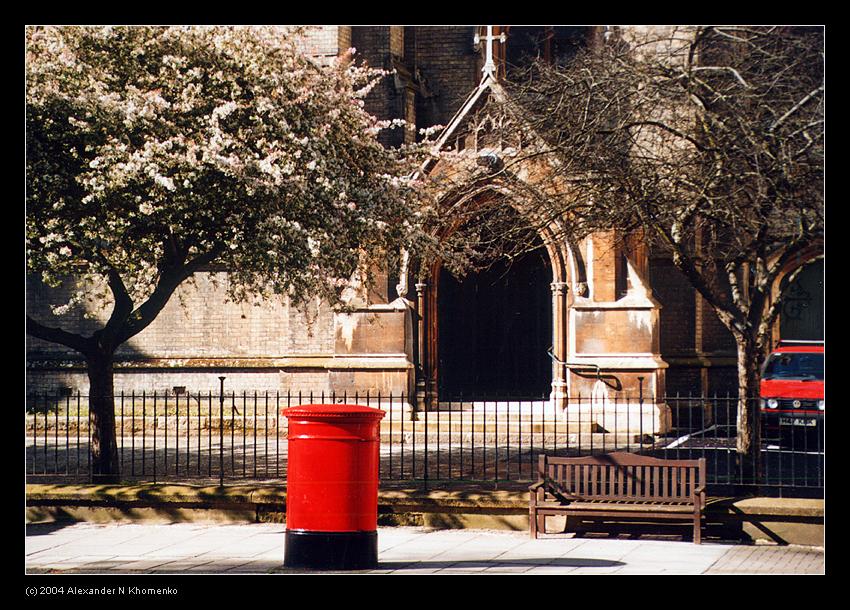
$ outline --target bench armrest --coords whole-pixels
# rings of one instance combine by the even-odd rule
[[[555,481],[548,477],[547,477],[529,486],[529,492],[540,494],[541,488],[545,488],[550,493],[561,502],[568,503],[572,501],[581,499],[563,488]]]
[[[541,480],[529,486],[528,490],[531,492],[534,492],[538,490],[538,489],[546,484],[546,480]]]

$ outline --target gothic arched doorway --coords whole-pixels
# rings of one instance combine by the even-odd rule
[[[780,318],[780,338],[786,340],[823,340],[824,336],[824,261],[821,259],[805,266],[801,272],[791,284],[787,286],[787,276],[782,280],[781,289],[785,296],[781,307]]]
[[[552,364],[547,351],[552,346],[552,267],[546,250],[541,241],[538,247],[511,261],[504,259],[497,260],[488,268],[459,280],[444,270],[439,274],[438,295],[438,383],[440,400],[459,397],[478,398],[497,396],[506,397],[540,398],[548,395],[552,381]]]

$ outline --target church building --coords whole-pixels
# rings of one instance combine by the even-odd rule
[[[442,400],[511,398],[544,399],[555,410],[569,409],[571,396],[589,397],[603,404],[622,395],[627,402],[640,396],[647,409],[640,414],[646,431],[664,432],[671,424],[666,395],[736,392],[735,344],[712,310],[665,256],[640,246],[624,249],[623,236],[614,231],[593,234],[577,243],[540,233],[535,248],[510,264],[497,262],[489,269],[457,279],[437,263],[424,274],[405,268],[387,268],[378,289],[354,297],[355,310],[337,314],[316,301],[303,312],[282,299],[256,305],[226,302],[226,270],[209,268],[181,287],[152,325],[117,350],[115,368],[116,392],[217,391],[219,376],[226,376],[227,391],[363,395],[404,396],[411,410],[437,408]],[[443,124],[438,143],[442,148],[500,155],[505,145],[485,141],[477,128],[488,97],[501,94],[500,81],[530,57],[563,62],[583,46],[601,44],[610,33],[607,27],[547,26],[325,26],[308,31],[303,50],[322,64],[355,47],[357,60],[394,72],[369,94],[367,109],[382,119],[402,118],[419,128]],[[27,392],[88,391],[84,361],[67,348],[27,338]],[[775,338],[823,338],[823,262],[821,258],[798,277],[775,330]],[[62,303],[66,292],[28,281],[28,314],[49,320],[49,305]],[[497,179],[451,201],[452,205],[474,205],[477,198],[513,198],[512,186]],[[76,331],[95,326],[82,305],[67,315]],[[395,130],[383,137],[388,147],[417,136],[414,130]],[[426,171],[443,172],[439,163]]]

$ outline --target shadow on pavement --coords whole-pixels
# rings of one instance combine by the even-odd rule
[[[614,567],[626,565],[622,562],[610,560],[577,558],[526,558],[528,559],[501,560],[497,559],[485,560],[437,561],[378,562],[377,570],[410,569],[437,569],[450,568],[467,569],[501,567],[524,567],[539,566],[568,568],[593,567]]]
[[[54,522],[40,523],[30,523],[26,524],[26,536],[33,536],[48,535],[69,526],[77,525],[80,522],[69,520],[59,520]]]
[[[289,568],[282,566],[273,570],[274,573],[285,574],[311,574],[326,573],[341,574],[367,574],[371,572],[381,572],[401,570],[441,570],[446,569],[451,571],[498,569],[544,567],[569,568],[605,568],[623,566],[622,562],[610,560],[575,558],[525,558],[527,559],[503,560],[494,559],[488,560],[468,560],[448,561],[444,560],[422,561],[379,561],[375,568],[360,570],[314,570]]]

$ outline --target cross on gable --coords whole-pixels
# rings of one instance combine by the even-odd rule
[[[485,43],[485,63],[483,68],[484,78],[488,75],[495,79],[496,65],[494,61],[494,46],[495,42],[505,43],[506,39],[505,33],[501,33],[498,37],[493,34],[493,25],[486,26],[487,32],[483,39]],[[473,43],[478,44],[483,38],[476,32]]]

